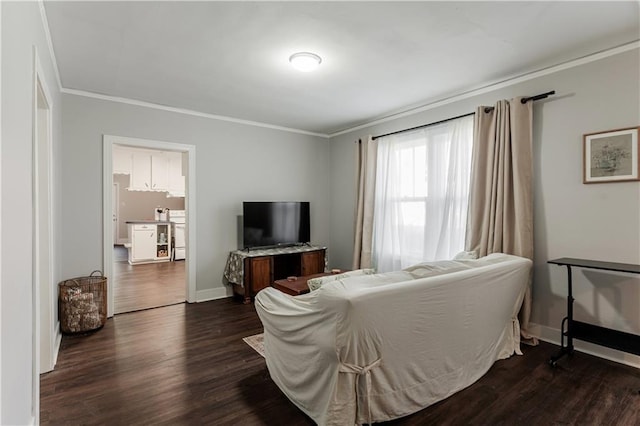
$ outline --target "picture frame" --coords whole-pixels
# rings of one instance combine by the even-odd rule
[[[585,134],[583,138],[583,184],[634,181],[640,181],[640,176],[638,172],[640,149],[638,137],[640,126]]]

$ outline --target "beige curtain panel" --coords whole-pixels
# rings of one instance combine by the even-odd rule
[[[370,135],[365,141],[359,140],[357,144],[356,165],[356,182],[357,186],[355,235],[353,261],[352,269],[370,268],[372,263],[372,243],[375,184],[377,153],[377,145]]]
[[[491,111],[485,112],[485,106],[478,107],[475,117],[474,142],[472,161],[470,198],[466,242],[467,250],[477,251],[479,256],[485,256],[492,253],[505,253],[533,259],[533,207],[532,178],[533,174],[532,137],[532,102],[521,104],[521,97],[510,101],[500,100]],[[521,335],[529,344],[537,344],[537,340],[528,331],[531,308],[531,279],[520,312]]]

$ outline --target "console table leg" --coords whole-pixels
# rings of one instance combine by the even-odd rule
[[[567,282],[568,286],[567,309],[567,326],[566,330],[567,342],[567,347],[570,353],[572,353],[574,349],[573,342],[573,305],[574,301],[572,289],[572,277],[571,266],[567,264]]]
[[[566,355],[571,355],[572,351],[571,351],[566,347],[562,348],[561,348],[558,354],[550,358],[548,362],[550,366],[555,368],[557,365],[557,361]]]
[[[568,344],[565,346],[564,338],[566,334],[568,337],[568,327],[566,330],[564,325],[568,324],[569,318],[565,317],[562,321],[561,326],[561,346],[558,354],[550,358],[548,362],[550,366],[555,367],[557,366],[557,361],[566,355],[571,355],[573,351],[573,347],[572,342],[568,340]]]
[[[572,293],[572,279],[571,266],[566,264],[568,277],[567,278],[568,293],[567,298],[567,317],[564,318],[561,324],[561,347],[558,354],[550,359],[549,363],[552,367],[556,367],[557,361],[565,355],[571,355],[574,349],[573,342],[572,326],[573,316],[573,307],[574,299]],[[567,336],[567,345],[564,344],[564,336]],[[565,328],[565,323],[566,325],[566,331]]]

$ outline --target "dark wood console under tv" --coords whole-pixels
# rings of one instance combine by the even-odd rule
[[[326,247],[298,246],[294,247],[246,251],[238,250],[230,253],[224,275],[233,287],[234,295],[244,298],[242,303],[250,303],[252,298],[261,290],[267,287],[272,286],[275,280],[284,279],[291,276],[305,276],[324,272],[326,267]]]

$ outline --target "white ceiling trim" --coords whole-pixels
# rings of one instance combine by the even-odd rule
[[[589,55],[545,68],[537,71],[492,82],[459,94],[454,95],[417,107],[397,113],[344,130],[330,134],[329,137],[331,138],[368,127],[436,108],[455,102],[489,92],[530,80],[595,61],[635,49],[640,49],[640,39],[626,44]]]
[[[67,94],[86,97],[144,107],[182,114],[241,124],[301,134],[325,138],[329,138],[329,134],[317,133],[304,130],[291,128],[259,122],[212,114],[197,111],[188,109],[179,108],[137,100],[121,97],[112,96],[74,89],[61,88],[61,92]]]
[[[38,0],[39,9],[44,29],[46,39],[50,55],[53,65],[53,67],[59,91],[64,87],[62,86],[61,79],[52,41],[50,30],[46,13],[44,5],[44,0]]]

